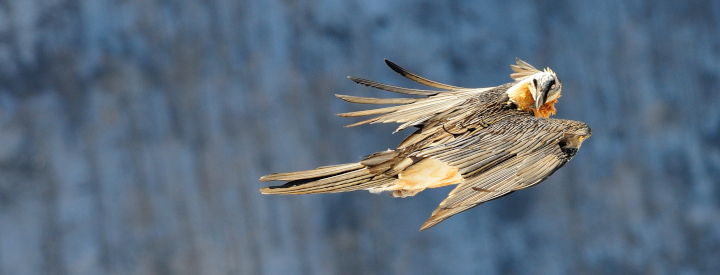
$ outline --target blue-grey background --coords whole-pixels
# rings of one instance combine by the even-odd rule
[[[586,274],[593,273],[708,274],[720,269],[720,1],[414,1],[148,0],[15,0],[0,2],[0,274]],[[360,96],[392,96],[346,81],[346,74],[415,87],[383,66],[386,57],[428,77],[459,86],[493,86],[509,81],[509,65],[518,56],[538,66],[551,66],[565,83],[558,117],[587,121],[594,134],[571,163],[540,185],[465,212],[424,233],[418,227],[450,189],[430,190],[408,200],[361,192],[325,195],[267,197],[259,195],[257,178],[263,174],[354,161],[364,155],[396,145],[406,133],[391,135],[392,125],[342,128],[354,120],[335,117],[335,113],[361,109],[333,98],[335,91]]]

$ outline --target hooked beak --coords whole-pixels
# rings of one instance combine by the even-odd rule
[[[539,95],[535,98],[534,99],[534,107],[537,111],[538,110],[543,106],[545,102],[543,100],[543,95],[542,97],[541,92],[538,92],[537,95]]]
[[[552,85],[552,81],[541,81],[539,84],[537,80],[533,80],[535,87],[536,91],[533,95],[534,103],[534,107],[539,110],[541,106],[543,106],[546,102],[548,94]]]

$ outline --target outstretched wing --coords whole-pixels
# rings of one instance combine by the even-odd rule
[[[343,95],[336,95],[337,97],[349,102],[365,104],[403,104],[396,106],[344,113],[337,114],[342,117],[356,117],[374,115],[378,115],[362,121],[347,125],[347,127],[352,127],[366,124],[385,123],[401,123],[396,132],[404,129],[408,127],[422,124],[444,112],[461,106],[471,98],[478,95],[482,91],[476,90],[471,91],[455,92],[447,92],[431,95],[425,98],[374,98],[358,97]]]
[[[419,125],[447,110],[460,106],[471,98],[489,89],[485,88],[472,89],[454,86],[433,81],[413,73],[386,59],[386,64],[394,71],[409,79],[421,84],[443,90],[428,90],[412,89],[394,86],[356,77],[349,77],[349,79],[359,84],[387,91],[405,94],[426,96],[422,98],[378,98],[358,97],[338,94],[336,96],[348,102],[364,104],[402,104],[397,106],[352,112],[337,114],[343,117],[354,117],[374,115],[378,116],[348,125],[350,127],[366,124],[381,123],[401,123],[396,132],[411,126]]]
[[[422,225],[421,230],[429,228],[452,216],[485,202],[505,195],[514,191],[534,185],[544,180],[561,167],[573,156],[562,149],[567,145],[567,133],[586,126],[579,122],[563,120],[528,117],[517,117],[503,120],[484,130],[479,135],[423,150],[416,154],[417,157],[428,157],[437,159],[458,168],[464,179],[440,204],[427,221]]]
[[[469,129],[476,129],[485,127],[489,124],[502,118],[503,110],[498,109],[507,99],[504,92],[513,84],[509,83],[495,87],[481,88],[464,88],[432,81],[411,72],[386,59],[387,65],[396,72],[409,79],[424,85],[444,90],[427,90],[411,89],[393,86],[361,78],[349,77],[354,82],[371,87],[397,93],[426,96],[419,98],[375,98],[340,95],[335,95],[348,102],[364,104],[399,104],[394,106],[338,114],[339,116],[348,117],[375,116],[374,117],[347,125],[351,127],[365,124],[384,123],[401,123],[396,132],[412,126],[422,128],[406,139],[398,148],[402,148],[423,141],[429,143],[463,133]]]

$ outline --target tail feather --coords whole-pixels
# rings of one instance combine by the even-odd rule
[[[325,177],[335,175],[339,173],[355,170],[359,169],[364,167],[364,165],[357,163],[351,163],[347,164],[344,164],[320,167],[315,169],[309,170],[291,172],[281,173],[275,173],[263,176],[259,180],[263,182],[272,181],[292,181],[312,178]]]
[[[284,185],[267,187],[260,189],[261,194],[305,194],[332,193],[365,190],[369,188],[376,187],[386,183],[392,179],[374,173],[367,167],[359,163],[353,163],[311,170],[270,175],[260,178],[265,181],[272,180],[289,180]],[[292,176],[285,176],[291,174]]]

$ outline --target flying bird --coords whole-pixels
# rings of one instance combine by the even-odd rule
[[[356,77],[348,78],[359,84],[391,92],[423,97],[377,98],[337,95],[341,100],[362,104],[385,104],[394,106],[338,114],[343,117],[374,116],[347,126],[349,127],[377,123],[400,123],[395,132],[411,127],[418,128],[394,149],[374,153],[358,162],[321,167],[310,170],[271,174],[261,177],[259,181],[286,181],[285,185],[265,187],[260,190],[262,194],[304,194],[327,193],[367,190],[373,193],[390,192],[395,197],[410,197],[428,188],[457,185],[432,213],[419,230],[425,230],[456,214],[483,203],[540,183],[574,157],[583,142],[592,134],[590,129],[584,122],[548,118],[556,113],[555,105],[561,96],[562,84],[554,71],[549,68],[541,70],[517,58],[516,63],[511,65],[513,81],[495,87],[477,88],[458,87],[430,80],[409,71],[388,60],[384,60],[392,70],[413,81],[435,89],[431,90],[403,88]]]

